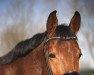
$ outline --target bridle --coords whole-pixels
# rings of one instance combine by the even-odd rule
[[[64,41],[64,40],[68,40],[77,39],[77,37],[75,36],[70,37],[66,36],[68,37],[52,37],[47,39],[44,43],[46,45],[48,42],[49,41],[56,39],[60,39]],[[48,73],[48,75],[53,75],[53,74],[48,61],[48,57],[46,53],[46,51],[47,51],[45,47],[44,47],[43,51],[44,51],[45,60]]]

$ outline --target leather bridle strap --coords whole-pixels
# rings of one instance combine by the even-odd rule
[[[48,56],[46,54],[46,48],[44,48],[44,52],[46,65],[48,73],[48,75],[53,75],[48,62]]]

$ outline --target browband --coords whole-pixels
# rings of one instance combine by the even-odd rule
[[[75,36],[73,37],[56,37],[48,38],[45,43],[46,43],[50,40],[57,39],[67,40],[76,39],[78,38]]]

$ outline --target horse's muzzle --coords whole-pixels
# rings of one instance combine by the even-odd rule
[[[71,72],[63,74],[64,75],[80,75],[76,72],[75,71]]]

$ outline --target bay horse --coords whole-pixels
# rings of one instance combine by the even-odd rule
[[[81,51],[77,42],[77,37],[76,35],[80,28],[80,24],[81,20],[80,14],[77,10],[75,13],[70,22],[69,26],[68,26],[64,24],[58,25],[58,20],[56,15],[57,11],[56,10],[52,12],[51,12],[49,16],[48,15],[47,26],[46,24],[47,30],[45,32],[34,35],[32,38],[26,40],[19,43],[14,47],[12,51],[11,51],[7,54],[1,57],[0,58],[0,75],[79,75],[79,60],[81,56]]]

